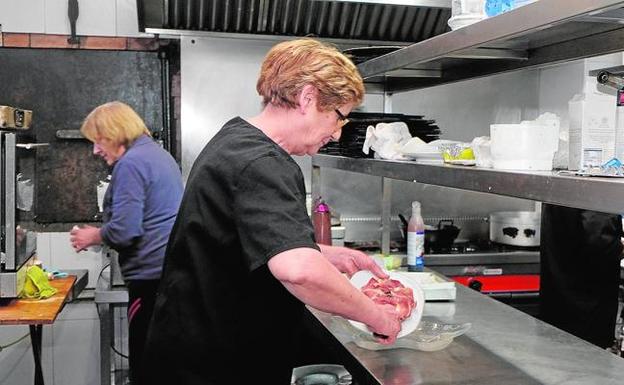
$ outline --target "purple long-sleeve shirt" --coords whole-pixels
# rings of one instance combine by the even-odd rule
[[[178,166],[171,156],[146,134],[135,140],[113,167],[111,181],[105,195],[103,216],[104,224],[101,230],[101,235],[105,243],[119,252],[119,261],[124,280],[144,280],[159,279],[161,275],[166,245],[178,211],[183,191],[182,177]]]

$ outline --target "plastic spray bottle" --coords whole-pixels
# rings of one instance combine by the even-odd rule
[[[408,223],[407,232],[407,257],[408,271],[423,271],[424,265],[423,255],[424,251],[425,226],[421,214],[421,205],[417,200],[412,203],[412,214]]]

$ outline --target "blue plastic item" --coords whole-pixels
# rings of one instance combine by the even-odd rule
[[[622,162],[617,158],[613,158],[603,164],[602,167],[603,168],[608,168],[613,167],[617,168],[622,167]]]
[[[492,17],[511,10],[514,8],[514,0],[486,0],[485,7],[485,11],[488,17]]]
[[[68,273],[57,270],[55,270],[50,272],[54,278],[64,278],[68,276]]]

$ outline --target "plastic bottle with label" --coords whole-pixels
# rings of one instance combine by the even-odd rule
[[[329,206],[319,197],[314,208],[312,218],[313,216],[313,222],[316,242],[319,244],[332,245],[331,230],[331,214]]]
[[[618,89],[617,94],[616,104],[615,139],[615,146],[614,157],[624,163],[624,91]]]
[[[423,255],[424,251],[425,226],[421,214],[421,205],[417,200],[412,203],[412,214],[408,223],[407,230],[407,259],[408,271],[423,271],[424,265]]]

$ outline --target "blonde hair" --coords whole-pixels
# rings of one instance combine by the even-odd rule
[[[364,87],[362,79],[354,63],[333,46],[311,39],[299,39],[280,43],[274,46],[267,54],[262,64],[260,75],[256,87],[257,91],[263,98],[263,105],[270,104],[285,108],[295,108],[297,104],[296,97],[307,84],[314,86],[319,91],[318,106],[319,110],[325,111],[333,109],[349,103],[359,106],[364,96]]]
[[[128,146],[143,134],[151,136],[150,132],[141,118],[132,108],[124,103],[118,101],[114,101],[99,106],[89,113],[82,125],[80,131],[90,141],[95,142],[99,139],[107,139],[116,144]]]

